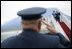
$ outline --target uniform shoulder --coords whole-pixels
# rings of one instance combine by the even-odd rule
[[[43,35],[45,38],[50,39],[55,39],[59,40],[59,37],[55,35]]]
[[[41,37],[42,40],[40,41],[49,47],[56,47],[60,42],[59,37],[58,36],[50,35],[42,35],[42,39]]]
[[[16,44],[17,37],[15,36],[8,38],[1,43],[1,47],[3,48],[10,47],[14,45],[15,42]]]
[[[45,37],[47,41],[54,43],[59,43],[60,40],[58,36],[52,35],[43,35],[44,39]]]

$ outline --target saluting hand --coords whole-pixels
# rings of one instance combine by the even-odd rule
[[[57,32],[51,25],[46,23],[45,20],[42,20],[42,21],[47,27],[46,28],[51,32]]]

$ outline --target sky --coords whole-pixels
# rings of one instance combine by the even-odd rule
[[[9,20],[16,18],[14,17],[18,17],[17,14],[17,12],[23,9],[29,8],[32,7],[38,7],[51,8],[57,8],[64,13],[70,16],[71,16],[71,1],[1,1],[1,24],[3,24],[8,21],[11,21]]]

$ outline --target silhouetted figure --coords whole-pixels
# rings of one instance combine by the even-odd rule
[[[56,20],[56,21],[60,21],[60,14],[61,16],[60,12],[56,11],[53,11],[52,15],[53,15]]]

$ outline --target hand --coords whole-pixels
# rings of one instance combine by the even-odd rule
[[[46,28],[49,30],[51,31],[49,32],[57,32],[53,27],[48,25]]]
[[[47,26],[46,28],[51,32],[57,32],[49,23],[48,25],[45,21],[41,21]]]

